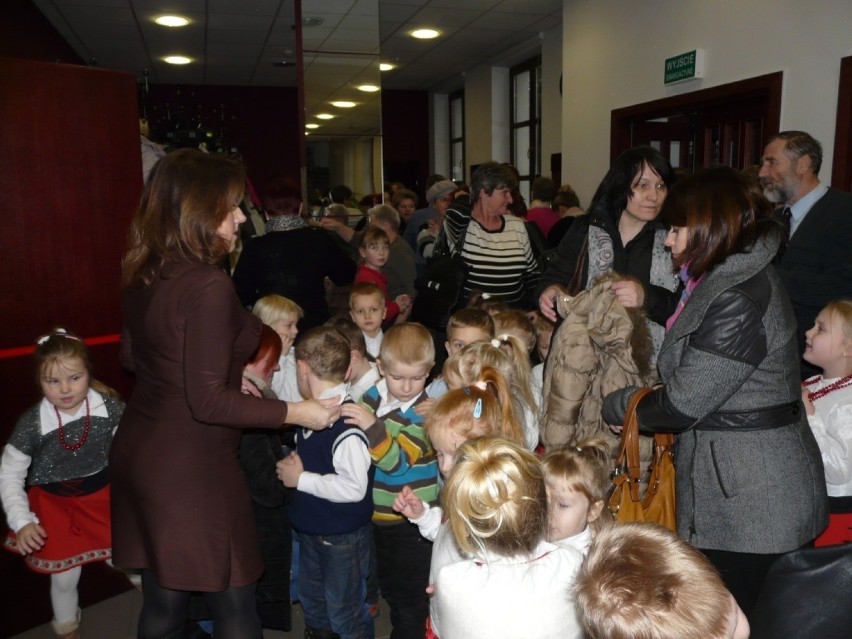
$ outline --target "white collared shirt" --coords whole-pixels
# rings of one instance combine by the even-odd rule
[[[802,221],[813,206],[820,199],[827,193],[829,187],[819,181],[817,186],[795,203],[788,205],[790,209],[791,215],[790,236],[792,237]]]
[[[395,410],[402,412],[406,411],[415,403],[422,393],[422,392],[412,399],[406,402],[403,402],[390,396],[388,389],[387,384],[385,379],[381,379],[376,385],[378,391],[381,399],[378,409],[376,411],[376,417],[380,418]]]

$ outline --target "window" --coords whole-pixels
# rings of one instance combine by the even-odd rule
[[[511,134],[510,138],[511,162],[517,169],[520,175],[519,189],[528,205],[530,201],[531,185],[536,176],[540,175],[541,167],[540,148],[541,122],[541,58],[537,57],[510,68],[511,110]]]
[[[450,158],[451,174],[450,179],[456,181],[465,182],[464,133],[464,91],[457,91],[449,95],[449,119],[450,141]]]

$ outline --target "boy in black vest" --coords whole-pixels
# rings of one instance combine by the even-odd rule
[[[301,428],[297,436],[297,452],[278,462],[277,473],[286,486],[298,489],[288,508],[290,520],[300,536],[299,571],[299,598],[305,614],[306,636],[318,639],[367,639],[373,637],[373,623],[365,603],[370,554],[370,523],[373,510],[372,495],[373,471],[367,437],[357,425],[347,425],[342,417],[326,429],[317,431]],[[349,340],[334,328],[315,327],[303,335],[295,350],[299,391],[307,399],[346,398],[350,358]]]

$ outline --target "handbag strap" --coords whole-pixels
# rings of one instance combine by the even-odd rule
[[[639,501],[640,458],[638,419],[636,413],[639,402],[648,394],[654,391],[650,388],[644,387],[633,393],[629,401],[621,434],[621,438],[616,467],[621,468],[626,467],[632,500]]]
[[[449,250],[449,244],[445,226],[444,223],[442,223],[440,232],[435,245],[435,251],[442,252],[447,255],[452,256],[460,255],[462,250],[467,233],[473,218],[470,216],[469,220],[455,244],[452,251]]]

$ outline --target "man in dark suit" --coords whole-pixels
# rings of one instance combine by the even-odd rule
[[[789,239],[778,264],[777,269],[791,300],[797,321],[800,352],[805,348],[805,332],[813,326],[816,315],[830,301],[842,298],[852,298],[852,194],[823,185],[818,178],[822,160],[822,145],[807,133],[800,131],[784,131],[772,137],[765,148],[759,175],[764,194],[771,201],[778,204],[783,221],[789,224]],[[820,371],[802,361],[802,379]]]

